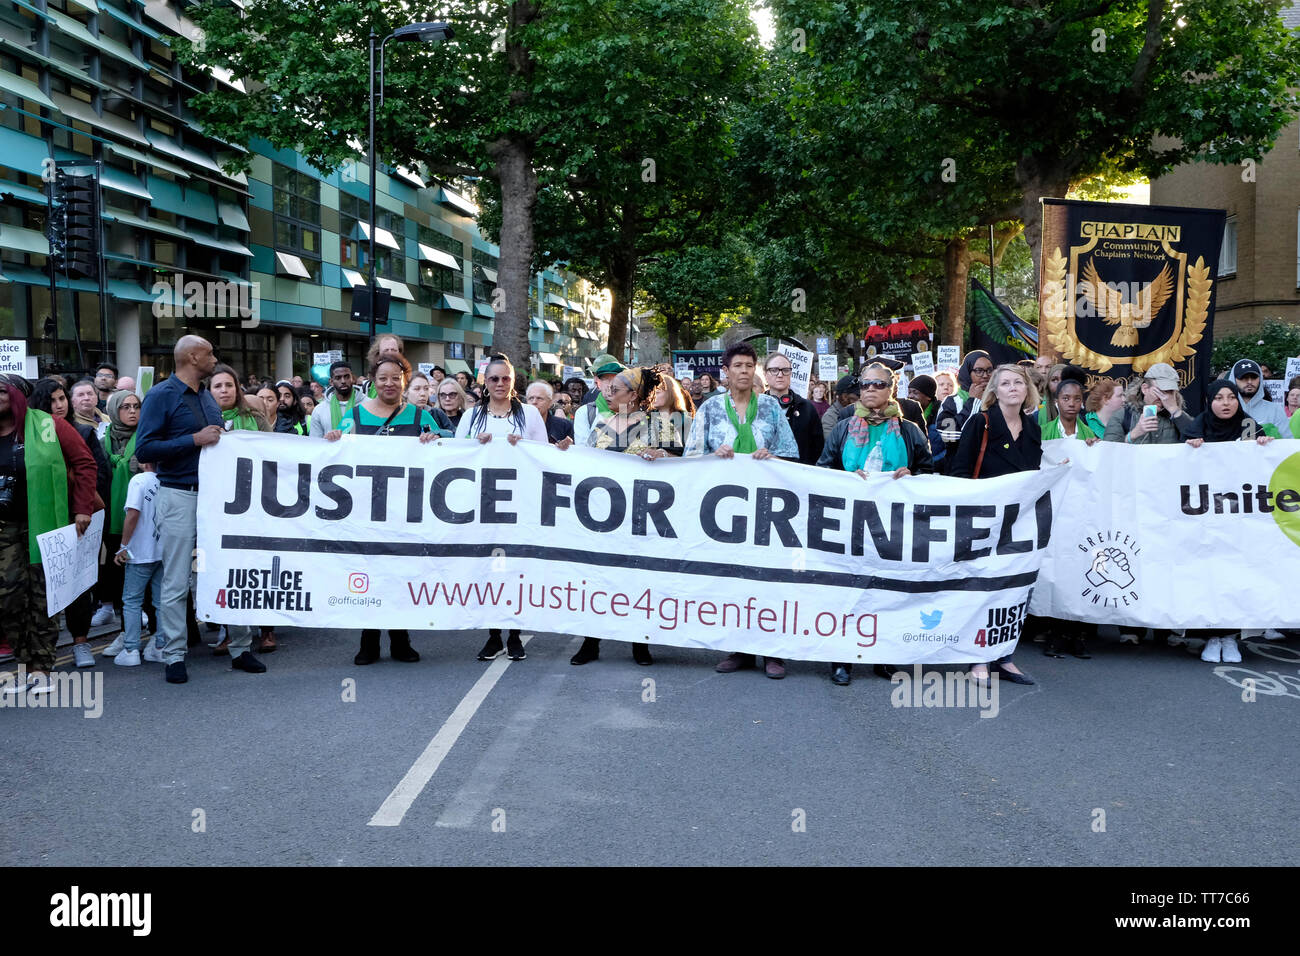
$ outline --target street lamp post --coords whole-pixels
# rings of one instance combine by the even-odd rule
[[[370,318],[369,323],[369,333],[372,341],[376,334],[376,289],[377,173],[375,147],[376,92],[375,85],[375,43],[377,36],[372,27],[369,36],[369,159],[370,176],[369,191],[368,281]],[[415,41],[437,43],[455,36],[454,31],[447,22],[419,22],[400,27],[382,40],[379,45],[379,105],[382,105],[384,93],[384,47],[389,40],[400,42]]]

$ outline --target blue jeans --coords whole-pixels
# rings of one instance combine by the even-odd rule
[[[146,589],[152,586],[152,597],[155,608],[161,608],[162,580],[162,561],[141,564],[129,563],[124,566],[123,603],[123,627],[124,649],[128,651],[139,650],[141,631],[141,611]]]

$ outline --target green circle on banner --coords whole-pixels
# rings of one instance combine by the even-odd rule
[[[1268,489],[1271,493],[1275,504],[1273,517],[1282,532],[1296,544],[1300,546],[1300,511],[1289,512],[1276,507],[1277,495],[1284,490],[1300,491],[1300,453],[1296,453],[1283,460],[1276,469],[1270,479]]]

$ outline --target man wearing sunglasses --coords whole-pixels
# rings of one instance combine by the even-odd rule
[[[777,400],[784,412],[799,449],[799,461],[804,464],[815,465],[821,455],[825,440],[820,417],[815,408],[809,400],[791,390],[792,365],[789,358],[784,354],[777,352],[768,356],[764,369],[768,385],[767,394]]]

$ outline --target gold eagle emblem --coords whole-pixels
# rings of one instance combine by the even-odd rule
[[[1173,292],[1173,275],[1167,262],[1157,277],[1138,293],[1134,302],[1124,302],[1124,294],[1103,282],[1095,267],[1094,261],[1090,259],[1083,271],[1082,291],[1100,318],[1109,325],[1120,325],[1111,338],[1111,344],[1120,348],[1137,346],[1139,339],[1137,330],[1148,327]]]

